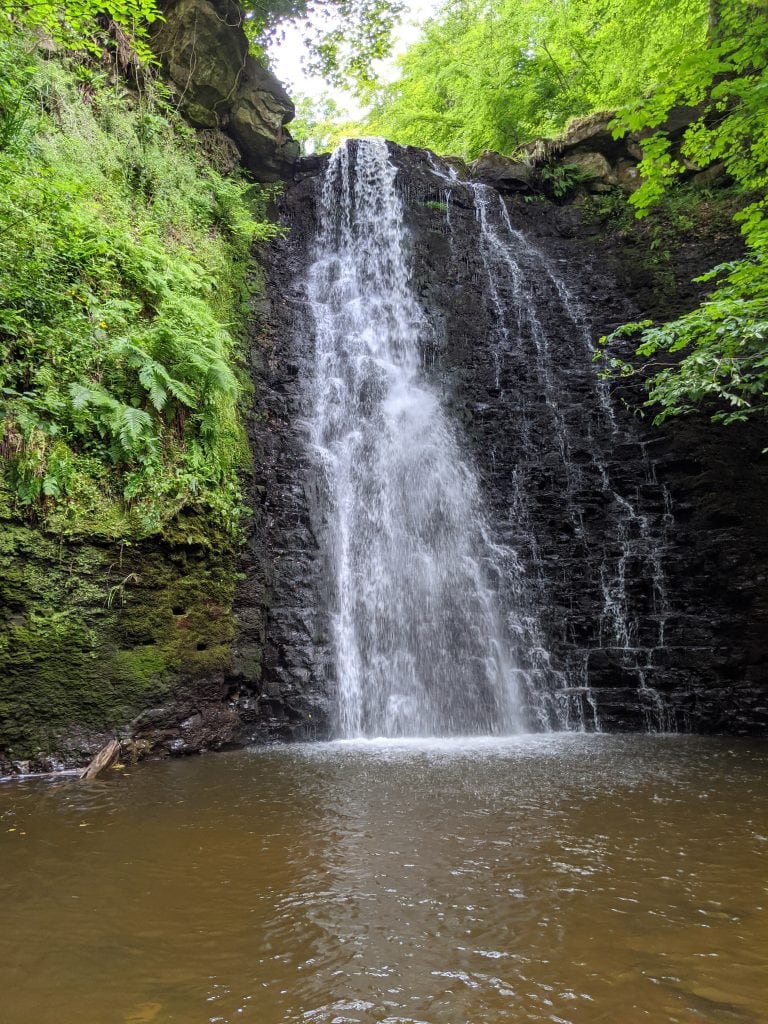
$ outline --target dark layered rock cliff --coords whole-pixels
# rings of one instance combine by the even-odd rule
[[[530,612],[538,619],[550,657],[547,685],[557,684],[571,720],[610,729],[667,728],[761,734],[768,728],[768,606],[766,601],[768,469],[761,453],[768,439],[762,426],[721,428],[697,417],[658,428],[637,415],[643,394],[599,385],[589,347],[603,333],[638,315],[666,318],[694,302],[693,275],[737,249],[733,238],[715,240],[705,227],[667,263],[657,278],[624,229],[619,236],[594,211],[558,207],[541,200],[506,199],[510,228],[522,232],[514,253],[520,277],[496,270],[492,297],[479,241],[477,199],[469,188],[448,185],[426,152],[393,147],[413,241],[413,264],[418,294],[436,330],[424,351],[424,371],[443,389],[482,481],[497,537],[517,551],[526,566]],[[269,329],[289,347],[282,353],[276,464],[290,467],[290,499],[276,514],[285,555],[274,581],[273,614],[268,618],[266,671],[286,693],[304,692],[322,706],[334,689],[322,566],[323,524],[316,507],[317,471],[308,458],[301,424],[308,411],[300,378],[311,371],[311,319],[301,285],[313,232],[317,179],[309,177],[288,188],[282,208],[292,234],[272,252],[274,280],[293,284],[273,313]],[[529,522],[520,528],[521,501]],[[509,586],[506,601],[517,600]]]
[[[518,274],[487,266],[478,234],[478,197],[470,187],[450,184],[427,152],[392,147],[412,238],[412,265],[419,298],[434,328],[423,348],[424,371],[444,393],[466,450],[478,470],[496,538],[521,555],[527,613],[538,622],[550,659],[545,669],[522,649],[523,666],[544,686],[555,686],[570,723],[613,729],[676,728],[683,730],[762,734],[768,730],[768,574],[766,429],[757,424],[724,428],[694,417],[658,427],[637,415],[643,397],[638,385],[601,389],[590,359],[590,345],[599,335],[636,316],[668,318],[692,306],[698,294],[690,279],[716,261],[736,255],[739,241],[713,220],[702,224],[661,266],[648,259],[648,240],[594,207],[561,207],[502,188]],[[33,527],[4,523],[1,549],[4,678],[0,692],[3,735],[0,768],[42,768],[82,762],[117,733],[136,754],[180,754],[254,741],[326,737],[332,729],[333,677],[321,478],[307,442],[307,383],[313,371],[314,340],[304,281],[316,228],[315,207],[324,160],[304,161],[280,204],[288,234],[258,255],[267,266],[266,286],[253,301],[249,365],[256,391],[247,422],[254,462],[248,488],[252,515],[241,554],[185,536],[130,547],[42,538]],[[609,601],[621,603],[628,635],[618,640]],[[508,580],[506,604],[521,598]]]

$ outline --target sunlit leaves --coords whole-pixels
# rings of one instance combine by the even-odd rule
[[[308,70],[337,85],[346,85],[352,82],[370,86],[375,80],[373,62],[388,55],[391,49],[393,28],[405,6],[403,0],[247,0],[243,5],[247,13],[246,30],[259,48],[268,40],[278,40],[285,25],[292,22],[301,25],[309,55]]]
[[[704,283],[716,282],[712,295],[695,310],[671,323],[641,329],[638,355],[652,360],[648,404],[658,407],[657,421],[699,410],[706,411],[716,422],[729,423],[768,412],[768,12],[764,6],[740,0],[727,0],[719,5],[719,19],[705,46],[687,53],[667,83],[619,113],[616,132],[627,129],[649,133],[643,138],[642,185],[631,200],[640,215],[650,213],[673,179],[690,167],[706,168],[719,162],[746,195],[755,197],[736,216],[749,251],[746,259],[717,267],[700,279]],[[691,108],[691,121],[682,134],[678,158],[672,156],[672,140],[665,124],[670,108],[681,105]],[[663,351],[676,356],[672,364],[656,371],[656,360]],[[627,363],[614,358],[614,367],[624,374],[633,370]]]
[[[640,341],[636,353],[646,361],[644,373],[648,376],[648,406],[655,408],[655,422],[696,411],[704,411],[716,422],[729,423],[768,413],[768,254],[762,252],[746,259],[719,266],[702,277],[701,281],[721,280],[708,299],[690,313],[672,322],[654,326],[648,321],[624,326],[602,341],[610,347],[623,338],[636,336]],[[614,371],[626,376],[644,372],[636,364],[613,356],[608,363]]]
[[[567,5],[544,0],[452,0],[424,28],[422,39],[410,48],[401,60],[401,76],[395,83],[372,89],[370,95],[375,107],[368,128],[403,142],[474,157],[487,147],[507,153],[534,136],[556,134],[575,116],[628,103],[665,79],[689,50],[704,42],[706,26],[706,0],[652,0],[641,5],[627,0],[608,5],[598,0],[572,0]]]
[[[43,31],[55,41],[73,49],[100,52],[105,35],[104,27],[105,21],[122,30],[124,43],[142,60],[151,60],[151,54],[145,42],[146,27],[160,16],[155,0],[65,0],[61,3],[54,0],[0,0],[0,39],[11,34],[19,24]]]

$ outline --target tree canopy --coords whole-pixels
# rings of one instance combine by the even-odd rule
[[[609,0],[450,0],[425,27],[422,38],[400,58],[400,76],[393,84],[367,90],[372,107],[368,128],[399,141],[472,158],[485,148],[507,152],[536,135],[558,133],[573,117],[635,101],[648,90],[663,84],[682,62],[687,51],[704,43],[707,29],[706,0]]]
[[[345,85],[352,81],[371,87],[374,82],[372,67],[374,61],[388,55],[391,46],[393,30],[404,7],[404,0],[242,0],[246,16],[246,25],[249,36],[258,49],[262,49],[271,42],[279,43],[286,25],[293,24],[301,28],[307,50],[307,70],[322,77],[336,85]]]
[[[643,139],[642,186],[631,199],[639,215],[645,217],[670,186],[691,167],[705,168],[720,164],[743,193],[745,204],[736,216],[746,244],[745,258],[716,267],[700,280],[712,282],[715,287],[701,306],[667,325],[629,324],[605,342],[639,333],[638,355],[664,363],[666,352],[675,358],[649,377],[649,405],[659,407],[656,421],[706,408],[714,420],[729,423],[768,413],[768,13],[764,5],[740,0],[711,5],[706,45],[686,51],[673,76],[647,95],[639,97],[620,111],[616,120],[616,134],[628,129],[650,133]],[[664,122],[673,107],[689,107],[692,115],[677,156],[674,152]],[[613,357],[612,366],[624,374],[636,372],[629,364]]]

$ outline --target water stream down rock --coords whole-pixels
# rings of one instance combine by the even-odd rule
[[[274,712],[272,731],[284,735],[441,735],[539,730],[761,731],[767,725],[764,614],[755,567],[765,560],[757,439],[740,437],[741,450],[700,421],[662,431],[634,417],[600,378],[592,361],[594,338],[638,314],[644,295],[618,282],[627,265],[601,251],[576,211],[504,197],[485,184],[459,179],[453,166],[424,151],[375,140],[352,140],[299,176],[281,204],[291,234],[272,249],[271,282],[281,296],[263,318],[273,354],[256,376],[270,422],[263,473],[268,542],[275,554],[267,585],[269,605],[262,685]],[[738,480],[739,465],[751,466],[754,502],[744,508],[728,479]]]
[[[327,499],[331,602],[341,735],[438,735],[518,731],[524,726],[515,657],[493,582],[505,567],[518,572],[512,553],[498,550],[489,537],[475,475],[460,453],[454,429],[421,370],[422,354],[429,347],[432,326],[413,295],[401,200],[395,188],[396,169],[383,139],[374,139],[337,149],[324,176],[316,256],[309,270],[308,291],[316,332],[316,365],[312,391],[311,442],[321,464]]]

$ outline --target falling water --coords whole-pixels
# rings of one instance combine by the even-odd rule
[[[499,399],[504,399],[504,355],[529,340],[532,348],[532,365],[551,420],[552,438],[561,466],[562,495],[575,540],[588,547],[579,494],[598,485],[614,512],[616,535],[607,537],[598,572],[604,608],[599,623],[599,647],[637,666],[648,653],[639,646],[640,621],[631,612],[627,566],[630,559],[641,559],[652,582],[654,616],[658,623],[658,647],[663,647],[668,605],[662,555],[669,523],[668,493],[664,492],[665,512],[661,531],[652,529],[648,516],[640,512],[635,501],[615,488],[591,419],[593,414],[602,437],[617,438],[620,433],[606,386],[595,374],[592,379],[593,401],[578,423],[569,423],[561,407],[561,385],[539,301],[531,285],[542,277],[551,283],[556,301],[583,344],[585,368],[595,354],[590,323],[550,259],[532,245],[527,237],[512,226],[507,208],[499,193],[484,184],[460,180],[454,169],[430,154],[428,160],[431,171],[449,187],[443,190],[447,203],[461,189],[469,199],[478,227],[478,250],[485,277],[484,290],[494,310],[495,334],[488,339]],[[513,584],[520,621],[526,625],[523,645],[542,654],[532,666],[529,699],[532,715],[543,727],[600,729],[597,701],[590,687],[586,655],[579,671],[552,669],[537,614],[545,601],[543,571],[531,514],[532,501],[527,477],[543,455],[531,438],[525,408],[518,411],[515,427],[521,460],[514,470],[510,511],[518,531],[525,539],[527,574],[521,574]],[[645,668],[637,667],[638,691],[648,731],[674,731],[677,723],[660,694],[647,683]],[[647,483],[658,486],[653,468],[643,449],[639,449]],[[573,457],[574,443],[583,450],[585,441],[591,456],[591,467]]]
[[[396,170],[383,140],[371,139],[342,145],[331,158],[323,183],[318,238],[307,285],[315,323],[316,355],[311,436],[322,465],[327,494],[332,613],[339,706],[338,730],[343,737],[511,733],[524,728],[521,694],[525,682],[510,653],[508,618],[502,614],[494,583],[502,570],[483,515],[478,485],[435,390],[424,380],[421,363],[432,332],[410,286],[408,242],[401,201],[395,187]],[[517,571],[507,560],[504,573]]]

